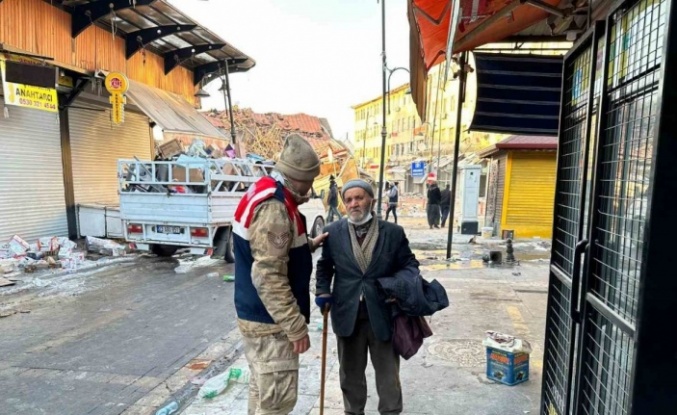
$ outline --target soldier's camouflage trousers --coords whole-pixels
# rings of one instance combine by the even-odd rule
[[[249,364],[251,374],[249,386],[249,415],[288,415],[293,409],[297,401],[299,356],[293,352],[293,346],[284,332],[258,337],[251,337],[243,336],[245,355]]]

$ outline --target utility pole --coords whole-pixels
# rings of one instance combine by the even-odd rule
[[[224,98],[224,102],[229,113],[230,123],[230,131],[232,143],[234,145],[236,145],[236,134],[234,122],[232,105],[230,88],[229,79],[229,73],[228,62],[226,59],[223,63],[224,69],[223,92]]]
[[[460,143],[463,103],[465,102],[466,70],[468,56],[468,52],[463,52],[460,59],[459,90],[457,100],[457,113],[455,133],[455,141],[453,167],[451,182],[450,215],[449,220],[446,258],[448,261],[451,257],[453,238],[453,234],[457,179],[459,151]]]
[[[386,141],[387,132],[386,127],[386,71],[387,67],[386,52],[385,10],[385,0],[380,0],[382,8],[381,12],[382,16],[382,92],[382,118],[381,141],[381,153],[379,169],[378,194],[377,205],[377,218],[382,219],[382,199],[385,163]]]

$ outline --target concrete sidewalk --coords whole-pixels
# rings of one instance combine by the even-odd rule
[[[536,414],[539,408],[543,345],[547,291],[547,263],[526,263],[514,268],[439,269],[436,265],[432,271],[421,268],[427,280],[437,279],[446,287],[451,303],[449,308],[433,316],[430,323],[435,335],[428,339],[417,355],[401,364],[401,378],[404,391],[404,414],[450,415],[455,414],[489,415]],[[511,387],[489,381],[485,375],[485,351],[482,342],[486,330],[495,330],[515,335],[530,341],[534,349],[531,358],[530,381]],[[298,403],[293,415],[319,414],[319,402],[321,359],[321,317],[319,310],[314,309],[310,328],[312,348],[302,356]],[[232,384],[221,395],[209,402],[198,397],[181,413],[185,415],[238,415],[247,413],[247,386],[243,384]],[[335,337],[331,333],[328,342],[328,352],[325,415],[343,415],[341,391],[339,384]],[[366,414],[377,414],[378,397],[376,393],[373,371],[369,365],[368,372],[369,397]],[[233,363],[233,367],[247,367],[246,361],[243,356]]]

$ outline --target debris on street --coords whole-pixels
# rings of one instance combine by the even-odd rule
[[[184,274],[197,269],[218,266],[222,264],[222,259],[213,258],[209,256],[204,256],[196,258],[191,256],[186,259],[178,258],[179,266],[174,269],[175,273],[180,274]]]
[[[249,380],[249,369],[245,367],[241,368],[231,367],[225,372],[207,380],[200,389],[199,396],[204,399],[213,399],[227,389],[230,383],[233,382],[245,384],[248,384]]]
[[[510,335],[493,331],[487,331],[483,344],[486,348],[487,358],[487,378],[510,386],[527,381],[529,378],[529,356],[532,351],[531,345],[526,340],[522,340]]]
[[[0,287],[8,286],[16,284],[15,283],[15,281],[12,281],[3,277],[0,277]]]
[[[87,251],[97,253],[106,256],[110,256],[115,257],[124,256],[127,252],[127,247],[111,240],[96,238],[97,237],[86,236],[86,243]]]

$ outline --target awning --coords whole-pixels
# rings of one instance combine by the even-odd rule
[[[452,53],[472,50],[479,46],[502,40],[517,34],[538,22],[547,18],[548,14],[543,8],[529,5],[529,0],[461,0],[460,12],[453,42]],[[410,78],[412,97],[422,121],[426,119],[426,80],[428,71],[435,65],[445,60],[452,12],[454,4],[451,0],[409,0],[408,7],[410,30]],[[533,0],[546,8],[559,5],[560,0]]]
[[[164,133],[199,135],[210,138],[228,139],[189,103],[180,96],[130,79],[130,85],[127,94],[136,106],[161,128]]]
[[[511,134],[534,135],[557,135],[558,130],[563,63],[562,56],[547,56],[516,54],[475,53],[475,66],[477,78],[477,91],[476,106],[470,130]]]
[[[165,75],[182,65],[193,72],[193,81],[196,86],[208,74],[223,74],[227,62],[229,73],[245,72],[255,66],[255,61],[228,42],[194,20],[174,6],[167,0],[50,0],[49,3],[71,15],[71,36],[75,39],[90,27],[95,25],[107,31],[121,35],[127,60],[142,50],[148,50],[163,58]],[[178,0],[172,1],[178,4],[186,3]]]

